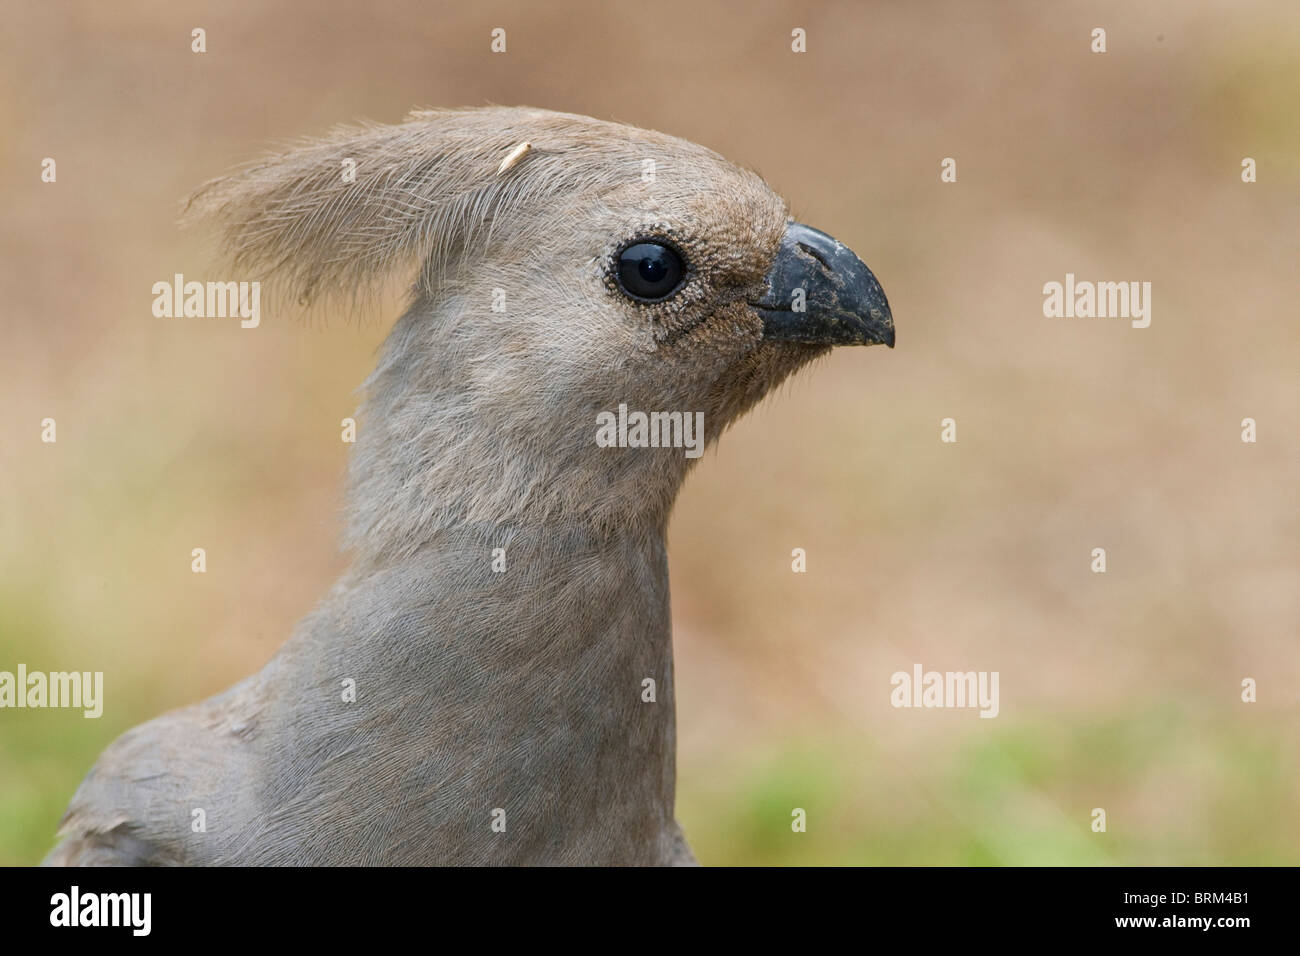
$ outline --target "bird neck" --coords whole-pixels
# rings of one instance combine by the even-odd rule
[[[374,746],[387,753],[413,748],[438,753],[437,791],[410,793],[409,804],[427,816],[440,806],[501,808],[520,833],[544,834],[549,845],[565,847],[571,862],[658,862],[671,852],[675,779],[675,710],[667,564],[662,528],[633,526],[602,536],[578,525],[465,525],[445,528],[413,556],[353,578],[339,592],[351,620],[364,619],[366,632],[347,655],[378,686],[412,688],[389,704],[393,711],[376,723],[396,738]],[[434,739],[411,740],[411,727],[429,728]],[[465,845],[481,845],[475,830]]]
[[[683,480],[720,424],[708,417],[709,435],[700,434],[704,415],[683,402],[653,397],[653,380],[611,389],[619,398],[606,400],[545,372],[514,370],[493,377],[490,387],[483,382],[483,362],[471,362],[455,347],[455,317],[411,311],[398,322],[385,345],[382,359],[368,382],[351,459],[346,543],[359,562],[382,563],[411,555],[443,533],[466,528],[531,528],[580,527],[594,536],[611,536],[625,528],[662,530]],[[677,411],[684,438],[689,428],[694,447],[647,447],[628,441],[608,445],[606,416],[624,414],[623,405],[641,415]],[[616,438],[626,437],[627,427],[616,419],[612,431]]]

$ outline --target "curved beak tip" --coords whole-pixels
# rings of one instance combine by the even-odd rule
[[[764,319],[764,339],[824,345],[860,345],[883,344],[893,349],[895,336],[891,310],[878,280],[861,259],[842,243],[827,234],[797,222],[789,222],[776,257],[766,277],[766,290],[760,302],[752,303]]]

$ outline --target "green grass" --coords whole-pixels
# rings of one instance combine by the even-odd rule
[[[687,768],[680,776],[679,817],[702,863],[718,865],[800,864],[805,865],[1293,865],[1300,859],[1294,774],[1287,773],[1287,742],[1274,730],[1216,715],[1196,718],[1175,704],[1168,704],[1113,718],[1072,723],[1046,717],[1034,722],[1006,723],[988,734],[972,734],[950,747],[937,746],[909,761],[883,759],[871,748],[802,740],[782,751],[748,755],[706,782]],[[807,833],[791,832],[791,810],[798,806],[808,811]],[[1107,810],[1107,833],[1092,832],[1092,808]]]

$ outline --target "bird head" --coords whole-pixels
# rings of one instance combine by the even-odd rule
[[[601,416],[647,414],[693,416],[708,443],[791,372],[837,345],[895,344],[892,316],[881,286],[866,265],[838,240],[791,219],[785,203],[756,175],[697,145],[651,131],[565,114],[523,108],[417,111],[400,125],[343,129],[205,185],[190,202],[220,223],[239,278],[263,278],[306,305],[329,293],[363,301],[384,277],[408,267],[416,276],[409,308],[393,329],[370,379],[352,471],[352,544],[375,555],[407,553],[442,526],[468,522],[485,526],[571,521],[606,530],[639,520],[663,523],[685,473],[698,456],[681,447],[598,441]]]

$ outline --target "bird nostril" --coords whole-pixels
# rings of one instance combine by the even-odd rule
[[[813,247],[801,242],[797,244],[798,248],[816,260],[828,274],[832,271],[830,266],[826,259]]]

